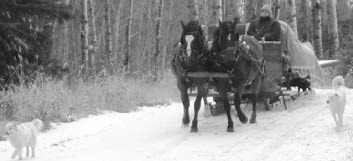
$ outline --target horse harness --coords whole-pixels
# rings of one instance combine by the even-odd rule
[[[204,49],[203,44],[204,46],[203,41],[202,43],[198,43],[197,47],[195,48],[197,49],[191,49],[191,52],[197,53],[195,54],[197,55],[196,60],[198,61],[205,56],[205,52],[203,52]],[[182,61],[183,59],[184,61],[189,58],[186,57],[187,54],[185,54],[187,51],[187,49],[184,49],[180,46],[182,46],[182,44],[180,41],[178,44],[179,50],[178,54]],[[189,33],[184,35],[193,35],[195,38],[201,36],[201,35],[198,31],[195,31],[191,32],[187,32]]]
[[[247,60],[255,65],[257,69],[260,73],[262,75],[264,75],[265,71],[265,61],[264,57],[258,59],[251,55],[249,51],[249,46],[247,46],[245,47],[246,44],[240,44],[238,41],[235,46],[230,46],[226,48],[227,49],[222,52],[224,53],[226,51],[233,51],[233,54],[235,58],[235,62],[238,62],[240,57],[242,56]],[[234,66],[230,72],[231,73],[233,73],[235,69]],[[241,51],[242,49],[243,51],[243,52]],[[221,54],[223,55],[225,54]],[[238,53],[240,54],[237,54]]]
[[[184,49],[181,42],[179,42],[178,45],[178,51],[174,56],[173,60],[174,62],[177,57],[182,63],[182,64],[188,61],[189,57],[188,59],[186,52],[187,52],[187,49]],[[197,55],[195,61],[200,62],[201,62],[203,57],[206,56],[206,52],[204,52],[203,42],[199,42],[195,49],[191,49],[191,52],[196,54]],[[188,83],[190,81],[187,76],[188,70],[187,68],[186,70],[184,65],[180,65],[182,74],[185,78]],[[197,31],[193,31],[195,32],[187,32],[189,33],[184,35],[193,35],[194,37],[198,37],[202,35]],[[187,66],[192,66],[189,64],[187,64]]]

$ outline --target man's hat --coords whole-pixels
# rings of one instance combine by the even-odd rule
[[[268,12],[271,16],[272,12],[271,7],[267,4],[266,4],[261,8],[261,12],[264,11]]]

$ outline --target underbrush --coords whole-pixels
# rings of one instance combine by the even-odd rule
[[[179,96],[174,77],[170,74],[158,81],[153,81],[149,76],[141,76],[137,78],[118,76],[113,76],[97,79],[90,81],[82,81],[82,79],[65,78],[62,80],[53,80],[49,78],[39,77],[32,83],[26,85],[22,84],[18,86],[13,85],[9,86],[9,90],[0,92],[0,120],[4,120],[29,121],[35,118],[39,118],[43,120],[47,126],[50,121],[67,122],[93,114],[97,114],[103,111],[108,110],[122,112],[129,112],[137,110],[139,106],[151,106],[163,104],[168,104]]]

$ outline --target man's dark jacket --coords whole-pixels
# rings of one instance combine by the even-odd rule
[[[253,36],[258,40],[261,40],[262,37],[265,37],[265,41],[280,41],[281,33],[280,23],[271,17],[268,17],[264,18],[260,18],[256,19],[250,23],[250,25],[247,34]]]

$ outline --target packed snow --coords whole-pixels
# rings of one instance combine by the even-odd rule
[[[89,117],[75,122],[58,124],[54,129],[39,135],[36,158],[24,159],[34,161],[155,161],[228,161],[233,160],[244,161],[336,161],[353,160],[353,111],[352,106],[353,90],[347,90],[347,103],[344,118],[344,127],[339,131],[335,131],[335,124],[329,111],[326,101],[328,95],[331,90],[316,89],[314,94],[302,95],[296,100],[287,102],[288,110],[284,109],[283,105],[276,106],[270,111],[265,111],[263,107],[259,107],[256,124],[242,124],[232,111],[235,132],[231,133],[226,132],[227,120],[225,114],[208,118],[202,117],[202,110],[199,115],[199,133],[190,133],[190,127],[182,127],[181,122],[183,112],[182,103],[173,103],[167,106],[146,107],[137,112],[129,113],[121,113],[107,112],[101,115]],[[10,161],[13,149],[8,141],[2,141],[0,145],[0,161]],[[243,105],[243,109],[249,117],[251,112],[251,105]],[[191,106],[190,111],[192,119],[193,108]]]

